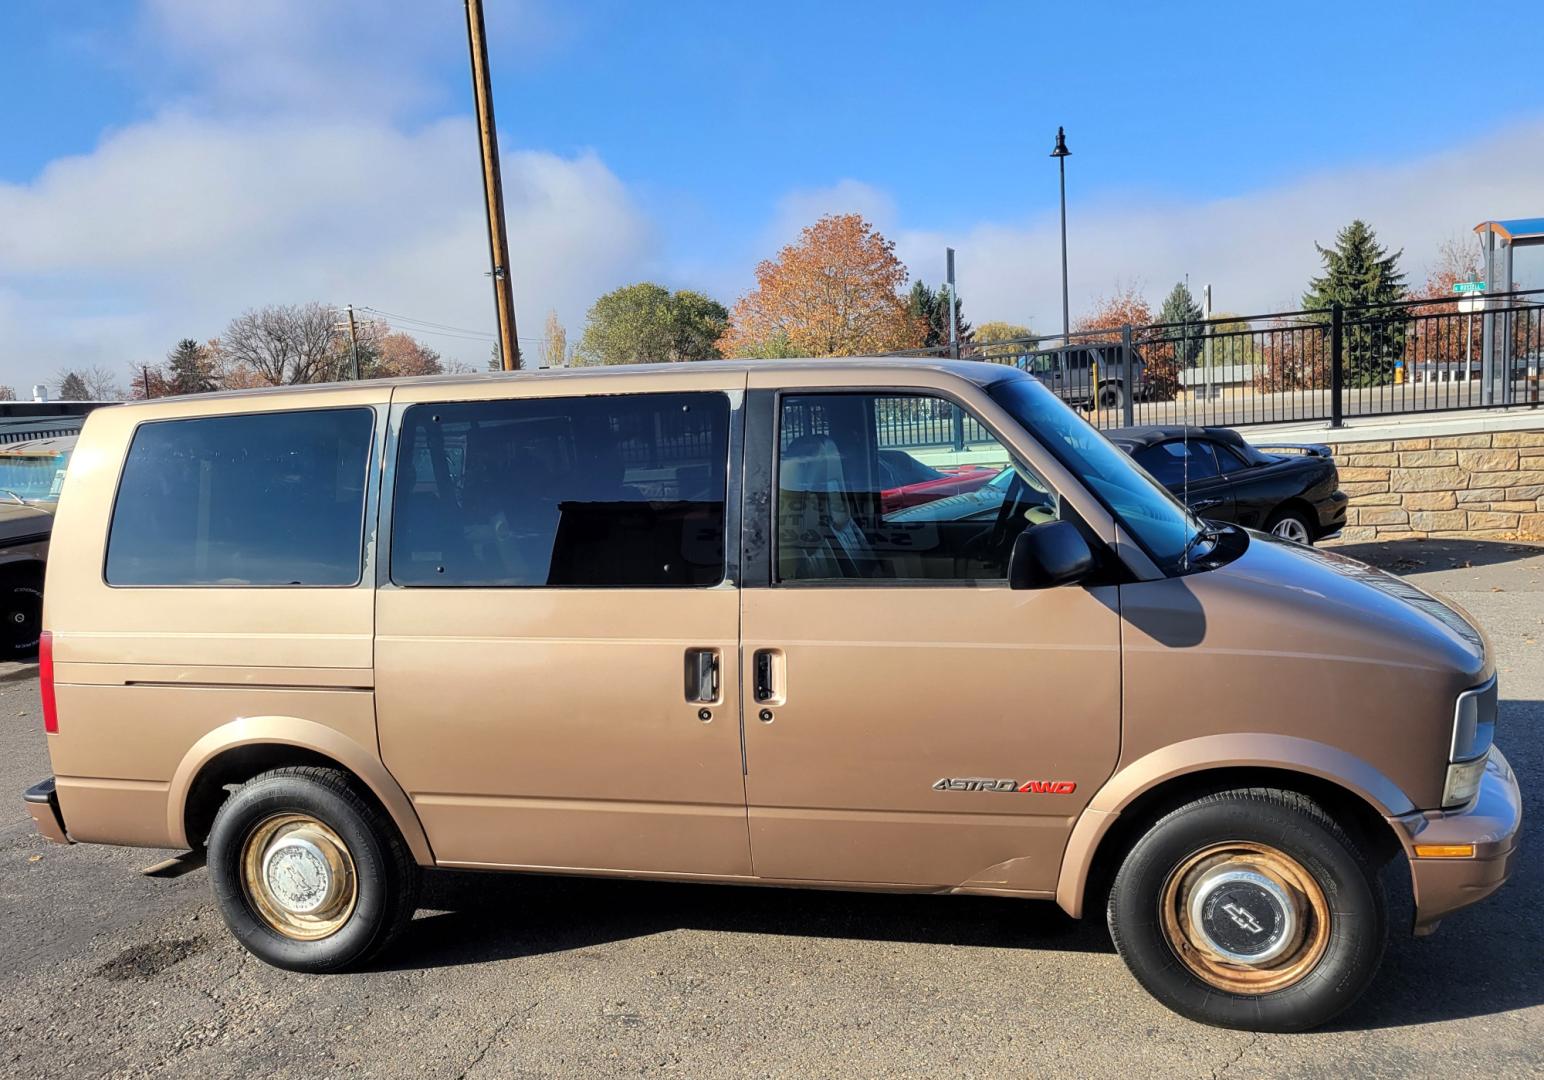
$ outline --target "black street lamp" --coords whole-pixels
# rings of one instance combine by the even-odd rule
[[[1071,155],[1065,140],[1064,128],[1059,126],[1055,146],[1050,155],[1058,160],[1060,184],[1061,239],[1063,331],[1064,345],[1069,343],[1068,338],[1070,331],[1068,296],[1066,209],[1065,182],[1065,158]]]

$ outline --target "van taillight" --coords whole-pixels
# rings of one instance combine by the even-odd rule
[[[41,634],[39,646],[39,684],[45,733],[58,733],[58,721],[55,694],[52,634],[45,629]]]

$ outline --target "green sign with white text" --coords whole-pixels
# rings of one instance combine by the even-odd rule
[[[1458,282],[1453,284],[1452,289],[1454,293],[1462,293],[1483,292],[1486,288],[1486,282],[1471,281],[1469,282]]]

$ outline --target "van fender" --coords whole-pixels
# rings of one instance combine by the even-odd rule
[[[185,806],[194,781],[205,766],[222,752],[246,745],[271,744],[292,746],[329,757],[362,781],[389,814],[418,864],[431,867],[435,861],[427,836],[409,798],[374,752],[337,730],[317,722],[289,716],[260,716],[240,718],[213,729],[196,742],[180,762],[171,780],[168,801],[168,833],[176,846],[189,847],[185,823]]]
[[[1236,733],[1205,736],[1162,747],[1122,767],[1105,782],[1076,821],[1063,855],[1056,892],[1056,904],[1073,917],[1081,917],[1086,885],[1100,843],[1123,810],[1144,794],[1177,777],[1226,768],[1259,767],[1298,772],[1327,780],[1363,799],[1384,818],[1394,818],[1414,812],[1416,807],[1399,787],[1371,765],[1349,752],[1315,741],[1290,736],[1259,733]]]

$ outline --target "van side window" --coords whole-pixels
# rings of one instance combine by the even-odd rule
[[[361,576],[365,492],[374,415],[368,408],[275,412],[148,422],[137,428],[123,469],[110,526],[105,573],[109,586],[353,586]]]
[[[1006,579],[1007,559],[1016,538],[1026,527],[1060,517],[1059,499],[1041,479],[1014,465],[1006,449],[984,426],[950,400],[924,395],[834,393],[784,396],[781,408],[776,518],[778,578],[781,582],[886,579],[898,581],[990,581]]]
[[[391,578],[408,586],[552,587],[705,587],[723,581],[729,404],[722,393],[696,392],[512,400],[415,405],[405,411],[400,437],[392,521]]]

